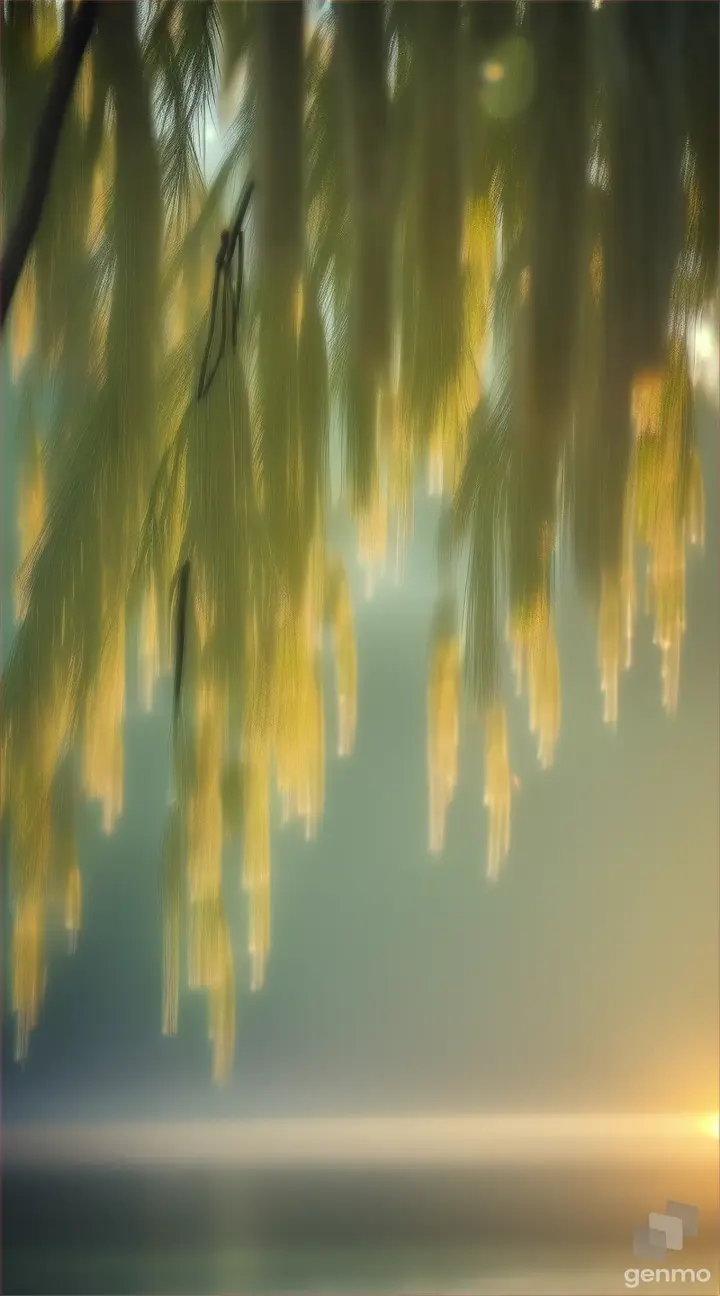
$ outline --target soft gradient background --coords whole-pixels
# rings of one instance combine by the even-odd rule
[[[354,756],[329,762],[325,813],[316,842],[306,843],[296,828],[277,829],[273,842],[272,949],[266,986],[258,996],[240,993],[236,1067],[227,1089],[212,1087],[203,999],[185,993],[178,1039],[161,1038],[161,921],[158,870],[167,792],[169,692],[149,719],[137,709],[128,722],[126,812],[113,838],[102,836],[99,810],[83,810],[80,844],[85,883],[83,928],[74,958],[59,945],[51,958],[46,1004],[24,1066],[13,1063],[11,1022],[3,1027],[3,1121],[43,1120],[413,1112],[715,1110],[718,1105],[718,569],[716,545],[717,424],[715,411],[699,402],[708,511],[706,552],[689,554],[685,639],[678,714],[669,719],[660,706],[659,658],[648,619],[640,620],[633,670],[622,678],[618,731],[603,726],[593,623],[567,574],[558,597],[558,632],[563,692],[561,737],[553,770],[538,769],[523,700],[511,704],[510,754],[522,785],[513,807],[511,854],[499,886],[486,884],[481,735],[467,722],[462,735],[459,790],[450,812],[445,853],[438,861],[427,852],[425,721],[426,650],[435,589],[435,505],[420,504],[404,584],[382,583],[367,604],[357,577],[358,731]],[[245,946],[239,881],[235,915],[238,950]]]
[[[355,755],[329,764],[325,813],[316,843],[278,826],[273,842],[273,942],[266,987],[239,998],[237,1063],[227,1088],[212,1086],[204,1000],[186,992],[177,1039],[161,1038],[161,920],[158,869],[168,784],[169,684],[150,718],[135,709],[128,720],[126,810],[114,838],[102,836],[98,811],[84,809],[80,840],[85,886],[83,928],[74,958],[56,940],[42,1018],[23,1066],[14,1063],[11,1021],[4,1021],[2,1058],[4,1283],[6,1291],[460,1291],[478,1293],[603,1293],[626,1290],[633,1229],[672,1197],[701,1205],[701,1238],[682,1263],[717,1267],[717,1141],[690,1120],[669,1143],[662,1132],[594,1134],[586,1122],[569,1137],[542,1125],[492,1127],[492,1152],[460,1129],[447,1138],[426,1122],[410,1127],[402,1118],[465,1113],[697,1113],[718,1108],[718,711],[717,412],[700,397],[698,408],[708,507],[706,553],[690,555],[679,710],[670,720],[660,706],[659,657],[647,618],[640,623],[632,672],[622,679],[618,731],[603,726],[593,622],[566,572],[557,599],[564,710],[554,769],[539,771],[523,701],[510,704],[510,753],[522,787],[514,803],[511,854],[498,886],[486,883],[481,735],[466,721],[461,741],[461,775],[441,859],[428,856],[425,736],[426,651],[436,586],[436,504],[421,497],[403,583],[382,580],[368,603],[356,568],[359,716]],[[301,1121],[345,1115],[397,1118],[371,1132]],[[7,462],[3,524],[5,553],[12,552],[12,462]],[[299,1119],[292,1129],[242,1124],[247,1117]],[[234,911],[238,950],[245,948],[244,916],[239,886]],[[339,515],[331,524],[350,561],[353,542]]]

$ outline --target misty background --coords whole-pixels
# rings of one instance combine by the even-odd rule
[[[163,680],[156,710],[146,717],[135,701],[126,724],[126,808],[113,838],[102,835],[98,807],[81,809],[79,843],[85,886],[83,926],[73,958],[60,932],[51,955],[46,1006],[22,1066],[13,1061],[12,1023],[5,1018],[2,1067],[3,1121],[265,1115],[527,1111],[711,1110],[717,1106],[718,1012],[718,715],[717,412],[699,395],[697,413],[707,501],[707,547],[688,557],[687,614],[678,713],[668,718],[660,704],[659,658],[648,617],[639,619],[632,670],[622,677],[618,731],[603,725],[594,626],[568,570],[560,580],[556,609],[564,710],[555,766],[539,769],[522,699],[509,702],[511,762],[522,786],[514,801],[510,857],[498,885],[486,882],[481,735],[466,716],[461,733],[460,782],[449,816],[444,856],[428,855],[425,724],[427,649],[436,578],[437,503],[421,497],[401,586],[388,576],[366,603],[359,571],[354,574],[358,660],[358,728],[354,754],[328,763],[326,809],[314,843],[276,817],[273,838],[272,947],[265,987],[257,994],[239,993],[237,1063],[225,1089],[212,1085],[203,999],[183,990],[177,1039],[160,1036],[162,935],[159,866],[168,784],[170,681]],[[227,889],[237,949],[245,948],[240,882]],[[4,508],[5,553],[12,543],[12,508]],[[5,501],[11,499],[12,471],[4,473]]]

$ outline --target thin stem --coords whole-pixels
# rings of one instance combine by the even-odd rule
[[[24,195],[4,249],[0,266],[0,332],[2,332],[9,309],[29,252],[38,230],[49,189],[65,116],[74,88],[81,63],[95,26],[98,10],[98,0],[81,0],[71,23],[66,25],[53,68],[52,79],[38,127]]]

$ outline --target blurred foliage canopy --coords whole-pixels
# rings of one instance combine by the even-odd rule
[[[323,809],[326,729],[322,658],[326,626],[336,669],[336,751],[349,754],[355,736],[357,671],[349,577],[330,540],[338,507],[355,520],[360,560],[370,574],[409,539],[418,473],[445,502],[438,544],[439,603],[431,632],[427,699],[430,849],[441,850],[446,812],[456,786],[461,688],[484,726],[489,875],[495,877],[509,848],[512,790],[500,654],[505,637],[543,767],[551,764],[560,728],[560,679],[553,615],[554,576],[561,547],[571,554],[598,624],[598,650],[606,720],[617,721],[619,671],[631,660],[637,544],[648,552],[646,597],[661,654],[663,704],[676,705],[684,613],[685,542],[703,540],[703,492],[692,414],[690,328],[716,297],[718,278],[718,6],[698,3],[511,3],[395,0],[327,5],[207,0],[101,4],[6,0],[0,8],[4,137],[3,288],[14,256],[20,271],[5,334],[17,408],[18,534],[15,631],[2,679],[1,770],[13,926],[12,995],[22,1052],[43,1002],[48,924],[58,903],[73,940],[82,915],[74,813],[79,792],[101,803],[107,832],[123,811],[123,719],[129,678],[150,708],[156,681],[174,662],[170,588],[181,563],[191,572],[181,688],[163,869],[166,1031],[176,1030],[183,946],[190,986],[206,989],[216,1077],[230,1069],[235,1027],[235,958],[223,902],[236,841],[247,902],[251,986],[261,986],[270,943],[270,829],[272,796],[313,835]],[[197,400],[219,246],[249,179],[255,186],[238,246],[242,275],[237,336],[213,352],[212,381]],[[204,161],[209,127],[220,131],[223,156],[212,174]],[[463,617],[456,614],[458,561],[467,574]],[[334,500],[330,466],[340,450],[342,497]]]

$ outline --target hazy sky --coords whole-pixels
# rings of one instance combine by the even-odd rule
[[[420,505],[403,588],[380,588],[372,602],[357,604],[358,726],[354,756],[328,762],[325,813],[316,842],[306,843],[295,826],[273,834],[272,946],[265,989],[247,994],[246,937],[237,858],[228,863],[228,891],[241,967],[235,1070],[225,1090],[213,1087],[203,995],[183,993],[178,1038],[161,1038],[161,920],[158,866],[166,807],[169,685],[150,718],[133,711],[127,726],[125,814],[112,838],[101,835],[99,807],[82,810],[80,842],[84,884],[83,926],[74,958],[59,945],[51,955],[45,1006],[23,1067],[12,1061],[12,1023],[3,1023],[3,1120],[161,1116],[171,1119],[257,1114],[711,1109],[718,1105],[718,568],[716,548],[717,415],[704,406],[701,430],[708,511],[706,553],[688,558],[687,617],[678,714],[669,719],[660,705],[659,657],[648,618],[639,621],[633,670],[622,679],[618,732],[603,727],[593,619],[568,580],[561,589],[557,616],[562,679],[562,728],[554,768],[541,772],[527,727],[527,703],[511,701],[510,757],[523,786],[513,805],[511,853],[497,887],[485,882],[486,833],[481,734],[465,724],[461,743],[459,788],[449,814],[445,854],[436,861],[427,852],[425,710],[427,641],[435,591],[435,504]],[[325,691],[331,727],[333,693],[329,674]]]

